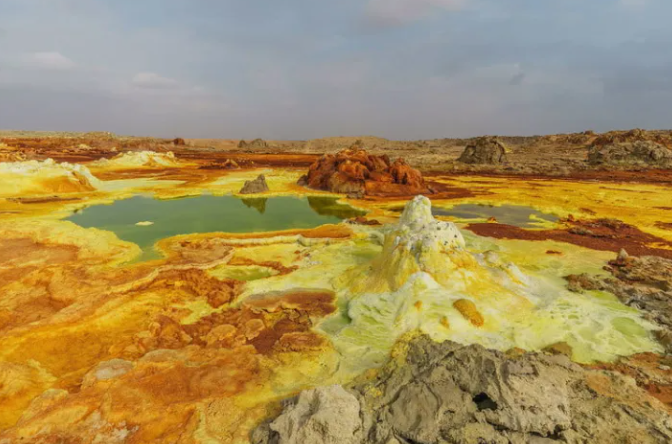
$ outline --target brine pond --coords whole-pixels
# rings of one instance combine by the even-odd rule
[[[136,196],[128,199],[116,201],[109,205],[97,205],[79,210],[66,219],[85,228],[96,228],[114,232],[120,239],[140,245],[143,253],[136,261],[143,261],[161,258],[160,253],[154,249],[154,244],[161,239],[183,234],[219,232],[236,233],[263,232],[313,228],[321,225],[338,223],[342,220],[364,215],[366,212],[338,203],[335,198],[315,197],[301,198],[293,197],[251,198],[243,199],[231,196],[204,196],[165,200],[144,196]]]
[[[435,216],[446,216],[459,223],[482,222],[494,217],[501,224],[511,225],[523,228],[537,228],[548,222],[556,223],[559,219],[557,215],[541,212],[532,207],[517,205],[500,205],[500,206],[481,204],[461,204],[450,208],[432,207],[432,214]],[[403,207],[392,208],[392,210],[399,213],[403,211]]]

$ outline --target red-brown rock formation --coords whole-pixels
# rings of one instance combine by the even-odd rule
[[[409,165],[402,159],[397,159],[393,164],[387,155],[378,156],[369,154],[364,150],[358,149],[349,149],[340,152],[335,155],[331,154],[324,155],[310,166],[308,173],[299,180],[299,184],[312,188],[339,193],[362,195],[413,195],[430,192],[420,172]]]

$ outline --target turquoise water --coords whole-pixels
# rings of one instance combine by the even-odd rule
[[[161,239],[182,234],[217,232],[240,233],[273,231],[302,228],[313,228],[325,224],[338,223],[344,219],[362,215],[366,213],[338,203],[332,198],[303,198],[285,197],[240,199],[232,196],[204,196],[166,200],[160,200],[143,196],[136,196],[129,199],[117,201],[110,205],[97,205],[80,210],[67,219],[85,228],[93,227],[114,232],[120,239],[135,243],[141,247],[143,254],[138,260],[142,261],[160,258],[160,253],[154,249],[154,244]],[[152,222],[152,225],[138,226],[138,222]]]

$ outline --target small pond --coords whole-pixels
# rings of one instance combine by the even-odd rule
[[[449,208],[432,207],[432,212],[434,216],[445,216],[453,218],[457,222],[469,222],[484,221],[494,217],[498,223],[515,226],[523,228],[538,228],[540,223],[547,222],[556,222],[560,219],[556,215],[541,212],[532,207],[517,205],[502,205],[498,206],[481,204],[462,204]],[[403,206],[392,210],[396,212],[403,212]]]
[[[461,204],[449,209],[437,208],[433,208],[433,214],[436,216],[450,216],[462,221],[486,219],[494,217],[498,223],[515,226],[523,228],[533,228],[538,227],[540,222],[557,222],[559,218],[554,215],[541,212],[531,207],[515,205],[503,205],[499,206],[476,204]]]
[[[67,219],[85,228],[93,227],[114,232],[120,239],[135,243],[141,247],[143,254],[138,260],[143,261],[159,258],[160,254],[154,248],[154,244],[161,239],[183,234],[217,232],[240,233],[277,231],[281,230],[311,228],[326,224],[338,223],[344,219],[364,215],[364,212],[339,203],[333,198],[316,197],[304,198],[288,197],[254,198],[241,199],[233,196],[204,196],[165,200],[161,200],[143,196],[136,196],[128,199],[117,201],[110,205],[97,205],[80,210]]]

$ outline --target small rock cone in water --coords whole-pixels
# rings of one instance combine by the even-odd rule
[[[240,191],[240,194],[255,194],[259,193],[268,192],[269,190],[268,186],[265,179],[265,175],[261,174],[254,180],[250,181],[246,181],[244,185]]]

